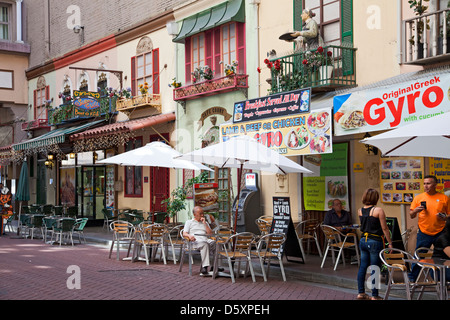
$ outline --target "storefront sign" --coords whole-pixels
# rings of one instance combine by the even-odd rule
[[[314,174],[304,174],[303,179],[303,195],[306,210],[315,210],[326,211],[331,209],[333,199],[340,199],[344,209],[349,210],[348,183],[348,170],[347,165],[348,143],[333,144],[333,153],[329,154],[305,156],[303,166],[312,171]]]
[[[403,203],[410,204],[416,195],[423,192],[424,165],[423,158],[417,157],[396,157],[394,158],[381,158],[380,167],[380,179],[381,201],[385,203]]]
[[[100,98],[100,94],[95,92],[74,91],[74,116],[91,117],[96,117],[100,116],[100,102],[97,100]]]
[[[311,88],[306,88],[308,89],[297,90],[258,98],[235,103],[233,117],[233,123],[240,123],[250,121],[257,121],[262,119],[287,116],[290,115],[297,115],[298,113],[309,112],[310,106]]]
[[[344,135],[381,130],[391,129],[397,127],[441,114],[450,110],[450,74],[440,74],[438,75],[432,75],[419,79],[379,88],[363,90],[354,93],[337,96],[335,96],[333,102],[335,135]]]
[[[444,183],[449,182],[450,182],[450,159],[436,158],[432,157],[430,158],[429,159],[429,171],[431,175],[435,175],[438,181],[437,185],[436,190],[440,192],[444,192]]]
[[[282,117],[262,119],[258,121],[230,124],[222,124],[220,127],[220,141],[225,141],[234,136],[243,135],[248,135],[254,138],[262,144],[284,155],[291,156],[296,155],[317,154],[332,153],[331,116],[331,109],[320,109],[310,113],[290,115]]]

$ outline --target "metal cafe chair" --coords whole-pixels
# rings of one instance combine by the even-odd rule
[[[180,250],[181,250],[180,257],[180,262],[179,273],[180,271],[181,273],[184,262],[186,255],[188,256],[189,270],[189,275],[192,276],[193,255],[195,254],[200,255],[200,250],[198,249],[194,249],[192,246],[192,241],[190,241],[188,237],[184,237],[183,234],[184,228],[180,228],[179,232],[180,236],[183,240],[183,244]]]
[[[271,261],[272,258],[278,259],[283,280],[286,281],[286,278],[284,268],[282,261],[282,254],[281,249],[283,245],[286,240],[286,235],[281,233],[271,233],[262,236],[258,241],[256,247],[256,251],[251,251],[252,256],[258,257],[260,262],[262,272],[264,281],[268,281],[267,280],[269,273]],[[265,270],[264,265],[267,261],[267,273]]]
[[[360,260],[356,234],[354,233],[349,233],[345,234],[345,235],[335,228],[327,225],[321,225],[321,229],[322,229],[326,239],[327,243],[321,266],[322,269],[327,256],[328,252],[331,251],[334,265],[334,270],[336,270],[340,258],[342,255],[342,260],[345,267],[345,261],[344,257],[342,253],[345,248],[353,248],[355,249],[358,261],[358,265],[360,264]],[[348,242],[349,237],[353,238],[353,242]],[[335,258],[335,252],[339,252],[336,260]]]
[[[113,232],[113,239],[111,245],[109,255],[110,259],[113,249],[116,244],[117,256],[117,260],[121,259],[120,258],[120,247],[121,243],[128,243],[128,248],[127,257],[129,256],[131,249],[132,244],[134,243],[135,237],[135,227],[130,223],[126,221],[119,220],[111,222],[110,227]]]
[[[306,242],[309,254],[310,245],[311,241],[314,241],[317,247],[320,257],[323,257],[318,238],[317,229],[319,225],[318,221],[314,219],[311,219],[302,221],[297,225],[295,229],[300,247],[302,254],[305,260],[305,254],[303,244],[304,240]]]
[[[159,224],[153,224],[137,231],[136,232],[136,236],[134,248],[132,262],[138,257],[140,252],[143,247],[144,250],[145,258],[147,266],[149,263],[149,255],[151,251],[151,262],[153,262],[159,248],[161,251],[160,255],[165,263],[163,264],[167,264],[164,247],[164,238],[167,232],[167,228],[163,225]]]

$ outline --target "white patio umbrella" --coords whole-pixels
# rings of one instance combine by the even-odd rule
[[[200,163],[195,163],[187,160],[175,159],[174,158],[182,154],[168,145],[158,141],[157,141],[146,144],[145,146],[102,160],[96,162],[98,163],[109,164],[116,164],[124,166],[147,166],[162,167],[180,169],[204,170],[213,171],[209,167],[205,166]]]
[[[237,204],[239,201],[240,188],[243,169],[248,169],[282,174],[293,173],[311,173],[311,171],[271,149],[261,144],[254,139],[248,136],[239,136],[226,141],[184,154],[179,158],[221,167],[241,168],[241,175],[238,176],[238,183]],[[234,226],[234,230],[236,230],[237,216],[237,205],[236,207]]]
[[[450,158],[450,111],[443,114],[409,124],[378,135],[361,140],[360,142],[374,146],[381,150],[383,156],[408,156],[435,157]]]

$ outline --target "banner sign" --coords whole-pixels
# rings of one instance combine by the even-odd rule
[[[200,206],[205,212],[212,211],[216,211],[219,209],[218,196],[218,183],[202,183],[198,184],[194,184],[194,206]]]
[[[281,93],[235,103],[233,117],[233,123],[239,123],[249,121],[257,121],[262,119],[292,115],[305,112],[309,112],[310,108],[311,88]]]
[[[234,136],[243,135],[248,135],[254,138],[262,144],[284,155],[290,156],[297,155],[317,154],[332,153],[331,116],[331,109],[327,108],[313,111],[315,112],[298,114],[274,118],[266,118],[256,121],[251,121],[243,123],[223,124],[220,127],[220,141],[225,141]]]
[[[91,117],[96,117],[100,116],[100,103],[98,100],[100,97],[100,93],[94,92],[74,91],[74,101],[73,103],[75,107],[74,110],[74,116]]]
[[[440,74],[438,75],[431,75],[418,79],[378,88],[363,90],[349,94],[335,96],[333,100],[334,120],[335,136],[390,129],[441,114],[450,110],[450,74]]]

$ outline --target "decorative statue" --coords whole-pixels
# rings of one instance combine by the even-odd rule
[[[323,45],[324,43],[322,38],[319,33],[319,28],[316,21],[312,19],[315,15],[312,11],[308,9],[304,9],[301,15],[303,23],[302,27],[302,31],[297,31],[291,34],[292,37],[298,37],[294,40],[296,44],[296,50],[303,48],[304,49],[313,49]]]

